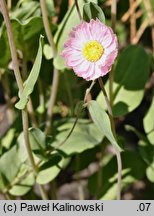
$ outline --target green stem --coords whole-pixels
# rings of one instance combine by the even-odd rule
[[[53,109],[55,102],[57,94],[58,85],[59,81],[59,72],[55,67],[53,74],[53,78],[51,92],[50,96],[49,105],[47,112],[47,116],[45,132],[47,135],[51,130],[51,124],[53,112]],[[57,50],[54,41],[53,36],[51,31],[49,22],[48,17],[46,5],[46,1],[42,0],[40,0],[41,9],[42,11],[42,15],[45,31],[49,42],[53,52],[53,57],[55,58],[57,54]]]
[[[28,75],[27,72],[27,59],[25,53],[24,49],[25,51],[25,47],[22,52],[23,57],[22,58],[22,71],[21,72],[23,80],[26,80]]]
[[[72,91],[70,87],[70,83],[68,77],[67,78],[67,73],[64,73],[64,77],[66,90],[67,91],[68,99],[71,111],[70,114],[71,117],[73,114],[73,107],[74,109],[73,102],[73,98]]]
[[[16,49],[13,34],[11,24],[5,0],[1,0],[0,3],[1,10],[3,15],[7,30],[10,47],[11,54],[13,65],[14,72],[17,83],[19,90],[20,94],[22,93],[23,89],[23,82],[20,73],[19,66],[18,62]],[[29,158],[30,161],[35,175],[38,173],[38,169],[36,165],[33,157],[29,140],[28,122],[28,116],[26,108],[25,110],[22,110],[22,116],[23,130],[25,142],[25,144]],[[45,197],[47,200],[47,195],[44,193],[42,193],[41,192],[43,200]],[[41,189],[42,188],[44,187],[40,185]]]
[[[110,120],[111,124],[112,131],[115,138],[116,138],[116,134],[114,121],[113,117],[112,110],[109,99],[108,98],[105,88],[103,82],[101,78],[99,78],[98,81],[104,96],[107,107]]]
[[[12,200],[12,198],[9,193],[4,193],[6,194],[3,194],[6,200]]]
[[[39,122],[41,125],[42,119],[43,121],[43,116],[45,109],[45,101],[43,89],[42,83],[41,79],[38,79],[38,83],[39,97],[39,105],[43,111],[43,113],[40,113],[39,118]]]
[[[49,22],[47,13],[46,2],[45,0],[40,0],[40,2],[42,14],[43,21],[46,34],[51,47],[53,52],[53,56],[55,57],[57,53],[56,47],[55,45],[51,31]]]
[[[71,129],[66,137],[55,149],[57,149],[63,145],[68,139],[71,135],[74,130],[75,127],[78,121],[79,115],[78,113]]]
[[[117,8],[117,0],[112,0],[111,9],[111,23],[113,31],[115,31],[116,24],[116,20]]]
[[[9,42],[10,44],[10,48],[12,59],[14,72],[17,83],[20,93],[23,91],[23,84],[19,69],[18,63],[17,54],[15,46],[14,39],[13,35],[10,21],[8,11],[6,5],[5,0],[1,0],[0,2],[1,10],[3,15],[7,30]]]
[[[38,123],[36,119],[33,105],[31,98],[29,98],[29,101],[27,105],[28,111],[32,124],[32,126],[37,128],[38,127]]]
[[[112,131],[115,138],[116,140],[116,134],[115,125],[112,112],[112,108],[111,108],[109,100],[105,89],[104,86],[103,82],[101,78],[99,78],[98,81],[104,95],[107,107],[110,120],[111,126]],[[118,171],[118,185],[117,196],[117,200],[120,200],[121,198],[121,186],[122,170],[122,164],[120,152],[117,147],[113,146],[114,148],[117,159]]]
[[[78,3],[78,0],[75,0],[75,4],[77,12],[79,16],[80,22],[82,19],[81,12],[80,11]]]
[[[77,174],[76,175],[78,187],[78,192],[79,200],[84,200],[84,192],[80,177],[79,171],[80,163],[80,159],[78,154],[75,159],[76,161],[75,160],[76,164],[76,170]]]
[[[75,127],[78,121],[79,117],[79,113],[80,115],[79,111],[80,112],[79,110],[77,114],[76,113],[76,118],[72,127],[70,131],[66,137],[56,148],[57,149],[65,143],[71,135],[74,130]],[[87,97],[93,87],[95,83],[95,79],[94,82],[93,80],[90,86],[86,91],[84,98],[84,107],[86,105]]]
[[[50,186],[51,184],[51,199],[53,200],[57,200],[56,187],[57,186],[56,183],[55,179],[51,182]]]
[[[5,73],[2,78],[2,84],[4,91],[4,95],[7,105],[7,107],[12,109],[13,111],[14,109],[14,107],[11,101],[10,94],[10,86],[8,85],[10,85],[8,77],[8,73],[7,76]]]
[[[98,198],[100,196],[100,192],[102,188],[103,182],[103,166],[102,162],[104,154],[106,149],[107,141],[105,140],[108,140],[103,138],[101,145],[101,150],[100,155],[98,159],[98,167],[97,182],[97,188],[96,193]]]
[[[74,123],[70,131],[67,136],[64,140],[65,141],[63,141],[56,147],[58,148],[64,144],[68,139],[71,135],[78,121],[79,115],[81,113],[78,112],[76,116],[75,122]],[[93,80],[90,86],[86,91],[84,98],[84,105],[86,103],[87,97],[93,87],[95,83],[95,80]],[[75,0],[75,3],[76,7],[80,20],[82,20],[82,17],[79,9],[78,2],[79,1]]]
[[[51,123],[53,114],[53,110],[57,94],[58,87],[59,81],[59,74],[58,70],[54,68],[54,71],[52,84],[50,96],[49,102],[49,106],[47,111],[46,126],[45,130],[45,134],[48,134],[51,130]]]
[[[44,200],[48,200],[48,196],[46,191],[43,185],[38,184],[39,190],[41,194],[42,199]]]
[[[109,94],[110,102],[108,99],[103,83],[101,79],[99,79],[99,83],[102,89],[103,93],[104,94],[107,106],[110,119],[113,135],[114,135],[116,139],[116,134],[114,121],[112,112],[113,98],[113,90],[114,74],[114,70],[112,70],[109,74]],[[117,147],[114,147],[117,159],[118,169],[118,185],[117,198],[118,200],[121,199],[121,183],[122,169],[122,165],[121,156],[119,150],[118,151]],[[115,32],[116,24],[117,5],[117,0],[112,0],[111,9],[111,25],[114,32]]]
[[[114,32],[115,32],[116,22],[117,5],[117,0],[112,0],[111,9],[111,25]],[[112,70],[109,74],[109,97],[111,106],[112,108],[113,100],[113,87],[114,75],[114,71]]]
[[[29,138],[28,123],[28,118],[27,111],[26,109],[22,111],[22,118],[23,122],[22,122],[23,124],[24,138],[26,146],[27,151],[31,162],[32,168],[33,166],[33,172],[34,170],[35,175],[37,175],[38,169],[36,165],[35,164],[34,158],[31,150],[30,142]]]
[[[88,94],[90,93],[96,81],[94,80],[93,80],[89,88],[87,88],[84,98],[84,103],[86,103]]]

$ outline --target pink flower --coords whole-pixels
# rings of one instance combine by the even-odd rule
[[[111,67],[114,62],[118,52],[118,47],[117,38],[110,27],[108,27],[97,19],[98,20],[92,20],[88,23],[83,21],[77,26],[72,30],[67,41],[65,42],[64,47],[62,54],[65,60],[66,65],[74,70],[75,73],[80,77],[82,77],[87,80],[94,80],[98,78],[107,74],[111,69]]]

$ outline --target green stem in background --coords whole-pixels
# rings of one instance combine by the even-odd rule
[[[103,82],[101,78],[99,78],[98,81],[103,93],[103,95],[104,95],[107,107],[110,120],[111,126],[112,131],[115,138],[116,140],[116,134],[115,125],[113,117],[112,111],[108,97],[105,89],[104,86]],[[120,152],[117,147],[114,146],[115,153],[117,158],[118,172],[118,185],[117,196],[117,200],[120,200],[121,198],[121,186],[122,170],[122,164]]]
[[[88,94],[90,93],[96,81],[94,80],[93,80],[89,88],[86,89],[86,92],[84,98],[84,103],[86,103]]]
[[[111,26],[114,32],[115,32],[116,22],[117,7],[117,0],[112,0],[111,9]]]
[[[39,118],[39,123],[42,123],[43,118],[44,114],[43,116],[45,109],[45,101],[43,87],[41,79],[38,79],[38,83],[39,97],[39,107],[41,107],[42,113],[40,113]]]
[[[114,121],[112,112],[113,98],[113,90],[114,74],[114,70],[112,70],[109,74],[109,94],[110,102],[108,99],[103,83],[102,79],[99,79],[99,83],[102,88],[103,93],[106,99],[105,98],[107,106],[110,118],[112,130],[115,137],[116,139],[116,134]],[[121,156],[119,150],[115,147],[114,146],[116,157],[117,157],[118,171],[118,182],[117,199],[120,200],[121,198],[121,187],[122,169],[122,165]],[[116,23],[117,5],[117,0],[112,0],[111,9],[111,25],[114,32],[115,32],[116,28]]]
[[[68,74],[69,73],[64,73],[64,75],[65,85],[68,97],[68,100],[70,107],[71,112],[70,110],[70,116],[74,115],[73,114],[74,107],[73,104],[74,106],[73,102],[73,98],[72,91],[70,87],[70,83],[68,77],[67,78]]]
[[[115,138],[116,138],[116,134],[114,121],[113,117],[112,110],[109,99],[108,98],[105,88],[101,77],[100,79],[99,77],[98,81],[104,96],[107,107],[110,120],[111,124],[112,131]]]
[[[69,138],[74,130],[75,127],[77,123],[79,118],[80,111],[79,109],[76,115],[76,118],[72,127],[70,131],[66,137],[56,148],[57,149],[65,143]],[[82,185],[81,184],[80,177],[77,173],[78,190],[79,194],[79,199],[82,200],[84,199],[84,194]],[[84,103],[83,107],[84,106],[86,105],[87,98],[89,94],[95,83],[95,79],[94,82],[93,80],[90,86],[86,91],[84,98]],[[79,157],[77,155],[76,160],[76,167],[79,167],[80,161]]]
[[[52,84],[50,97],[49,102],[49,106],[47,111],[46,126],[45,130],[45,134],[48,134],[50,132],[51,128],[51,123],[53,114],[53,110],[57,94],[58,87],[59,81],[59,73],[57,69],[55,68],[54,67],[53,79]]]
[[[114,121],[112,113],[112,109],[113,85],[113,71],[111,71],[109,77],[109,86],[110,102],[109,100],[106,93],[103,83],[102,79],[100,78],[98,79],[99,83],[104,95],[108,110],[110,120],[111,124],[111,126],[113,134],[115,137],[116,139],[116,134]],[[121,179],[122,167],[121,156],[119,151],[115,146],[114,148],[117,159],[118,169],[118,182],[117,199],[120,200],[121,198]],[[117,0],[112,0],[111,11],[111,18],[113,31],[115,31],[116,18],[117,4]],[[76,7],[80,20],[82,20],[81,14],[79,9],[78,2],[79,1],[75,0]],[[96,81],[93,81],[89,89],[87,89],[86,94],[84,100],[85,103],[87,96],[91,90],[95,82]]]
[[[8,194],[10,193],[6,193],[4,194],[3,194],[6,200],[12,200],[10,195]]]
[[[15,46],[14,39],[13,35],[10,21],[8,11],[6,5],[5,0],[1,0],[0,2],[1,10],[3,15],[7,30],[9,42],[10,44],[10,49],[12,58],[14,73],[17,83],[20,93],[22,93],[23,89],[23,84],[19,69],[18,63],[17,54]]]
[[[59,81],[59,71],[56,69],[54,69],[53,75],[53,79],[52,84],[50,96],[49,105],[47,112],[47,116],[46,123],[45,133],[48,134],[51,130],[51,124],[53,112],[53,109],[55,102],[57,94],[58,85]],[[42,0],[40,0],[41,9],[42,11],[42,15],[45,31],[49,42],[52,49],[54,59],[56,57],[57,51],[53,38],[48,18],[46,5],[46,1]]]
[[[34,110],[33,105],[31,98],[29,98],[29,101],[27,105],[28,111],[32,124],[32,126],[37,128],[38,127],[38,123],[36,119]]]
[[[80,177],[79,171],[80,163],[80,159],[79,155],[76,155],[75,161],[76,165],[75,167],[76,169],[76,173],[77,171],[76,177],[78,185],[78,192],[79,198],[78,196],[79,200],[84,200],[84,192],[82,183]]]
[[[108,143],[107,139],[105,138],[103,138],[101,145],[101,149],[98,159],[98,166],[97,181],[97,189],[96,191],[97,197],[100,197],[100,192],[102,191],[103,185],[103,164],[104,166],[103,161],[103,157],[105,154],[106,147]]]
[[[29,136],[28,125],[28,117],[26,107],[22,112],[23,127],[24,135],[24,139],[26,144],[26,148],[31,162],[31,164],[33,168],[34,174],[37,175],[38,169],[36,165],[35,164],[34,158],[32,152],[30,144]]]
[[[71,135],[74,130],[75,127],[77,123],[79,118],[80,110],[79,110],[76,115],[76,118],[72,127],[70,131],[66,137],[56,148],[57,149],[65,143]],[[90,86],[86,91],[84,98],[84,105],[82,106],[85,106],[86,105],[87,97],[93,87],[95,83],[95,79],[94,82],[93,80]]]
[[[111,26],[114,32],[115,32],[116,22],[117,6],[117,0],[112,0],[111,9]],[[114,71],[112,70],[109,74],[109,97],[111,106],[112,108],[113,100],[113,87],[114,75]]]
[[[82,19],[81,12],[80,11],[78,3],[78,0],[75,0],[75,4],[77,12],[79,16],[80,22]]]
[[[57,186],[55,178],[53,181],[52,179],[51,186],[51,198],[52,200],[56,200],[57,199],[56,188]]]
[[[11,95],[10,92],[10,87],[9,83],[10,85],[8,78],[9,77],[5,74],[4,73],[3,78],[2,84],[4,91],[4,95],[7,105],[8,109],[9,107],[13,108],[13,107],[10,96]]]
[[[51,31],[49,22],[48,17],[46,5],[46,1],[44,0],[40,0],[40,3],[42,12],[42,16],[45,30],[48,40],[52,49],[53,55],[55,57],[57,53],[56,47],[55,45]]]
[[[23,82],[20,73],[19,66],[18,62],[16,49],[14,39],[10,21],[8,12],[5,0],[1,0],[0,3],[1,10],[3,15],[7,30],[10,47],[11,54],[13,65],[14,72],[17,83],[19,90],[20,94],[22,93],[23,89]],[[28,116],[26,108],[25,110],[22,110],[22,116],[23,130],[25,142],[25,144],[31,165],[33,169],[35,175],[37,174],[38,170],[38,169],[35,163],[32,152],[29,140],[28,121]],[[38,186],[42,189],[41,194],[43,199],[47,199],[47,196],[43,187],[42,185]]]

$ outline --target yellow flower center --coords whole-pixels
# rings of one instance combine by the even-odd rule
[[[98,42],[94,40],[93,40],[91,41],[90,41],[86,43],[85,44],[82,50],[82,53],[87,60],[93,62],[97,62],[101,57],[104,51],[104,50],[101,44]]]

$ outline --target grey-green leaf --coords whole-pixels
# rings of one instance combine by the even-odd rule
[[[22,196],[26,194],[26,193],[30,191],[35,182],[35,178],[33,173],[30,173],[30,174],[20,181],[18,184],[14,185],[13,186],[9,191],[10,194],[14,196]]]
[[[62,131],[56,136],[56,140],[50,144],[54,147],[58,149],[57,150],[68,156],[79,153],[81,153],[89,149],[93,148],[97,145],[100,144],[104,137],[102,133],[98,130],[96,125],[92,123],[93,124],[82,123],[78,123],[75,128],[70,137],[61,145],[59,144],[62,143],[64,141],[68,134],[73,124],[67,124],[62,126],[63,130],[66,125],[67,131],[65,128],[65,131]],[[67,125],[68,125],[69,129],[68,131]]]
[[[97,18],[103,23],[105,23],[105,17],[103,12],[101,8],[96,4],[92,2],[85,4],[83,8],[83,19],[88,22],[90,22],[91,19],[95,19]]]
[[[21,22],[21,19],[11,19],[11,24],[14,37],[14,39],[17,50],[19,50],[24,54],[22,55],[26,55],[26,59],[32,61],[35,57],[37,52],[37,48],[40,35],[43,34],[44,34],[43,26],[43,22],[41,17],[33,17],[29,19]],[[3,25],[1,30],[0,41],[0,50],[3,50],[3,52],[0,52],[0,67],[4,68],[8,68],[8,65],[11,60],[11,56],[7,34],[6,26],[4,25]],[[55,28],[52,23],[52,30],[55,29]]]
[[[3,154],[0,159],[0,174],[1,172],[10,183],[15,177],[16,176],[21,165],[20,157],[19,156],[16,146],[13,146],[11,149]]]
[[[29,97],[29,96],[33,91],[35,84],[38,78],[41,66],[42,58],[42,36],[40,36],[39,45],[39,47],[37,55],[32,69],[28,78],[25,83],[23,91],[20,96],[20,99],[15,105],[16,108],[21,110],[24,109],[28,101]]]
[[[31,128],[29,131],[29,136],[31,148],[34,154],[38,157],[42,159],[46,159],[46,140],[45,135],[40,129],[36,128]],[[20,159],[23,163],[24,162],[26,161],[28,156],[27,153],[24,141],[24,136],[23,131],[19,136],[17,140],[18,144],[18,148]]]
[[[123,86],[125,90],[134,91],[143,90],[144,87],[149,75],[149,64],[150,66],[149,58],[143,47],[142,47],[139,45],[132,45],[130,46],[122,52],[118,60],[115,70],[115,74],[114,81],[121,86]]]
[[[106,136],[113,146],[116,146],[121,152],[121,149],[114,137],[112,132],[109,118],[107,114],[101,106],[95,101],[93,100],[88,103],[88,105],[90,114],[93,120],[97,127],[104,136]]]
[[[36,180],[38,184],[44,184],[48,183],[57,177],[58,174],[60,173],[61,169],[65,168],[68,164],[70,161],[70,159],[68,158],[64,159],[66,158],[62,158],[62,160],[57,164],[59,165],[54,165],[46,169],[42,170],[39,172],[37,177]]]
[[[144,94],[144,86],[148,79],[150,70],[150,63],[148,55],[144,49],[144,48],[138,45],[132,45],[127,47],[119,56],[116,67],[115,68],[114,74],[113,93],[114,97],[113,106],[113,113],[114,117],[117,117],[125,115],[129,113],[139,106],[143,98]],[[97,98],[97,100],[105,109],[105,103],[102,92],[101,92]],[[108,92],[109,86],[109,81],[105,86],[107,92]]]

